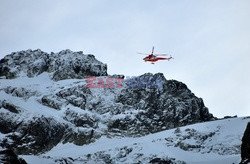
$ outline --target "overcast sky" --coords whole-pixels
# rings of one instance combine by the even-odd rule
[[[123,74],[127,76],[140,75],[147,72],[155,73],[160,72],[164,73],[166,79],[175,79],[184,83],[199,97],[203,98],[205,104],[215,116],[220,117],[227,115],[234,115],[243,116],[250,115],[250,0],[139,0],[45,0],[41,1],[27,0],[0,0],[0,59],[11,52],[30,49],[40,49],[47,52],[57,52],[64,49],[70,49],[74,51],[82,51],[87,54],[93,54],[101,61],[108,64],[108,74]],[[155,46],[155,53],[169,53],[176,59],[169,61],[161,61],[153,65],[142,61],[143,56],[135,52],[151,52],[152,46]]]

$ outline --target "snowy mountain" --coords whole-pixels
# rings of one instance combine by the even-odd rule
[[[69,50],[64,50],[58,53],[46,53],[38,49],[16,52],[8,55],[0,61],[0,146],[4,149],[10,149],[30,163],[150,163],[196,163],[213,161],[226,163],[239,162],[240,158],[240,145],[244,130],[249,118],[235,118],[219,120],[212,115],[205,106],[202,99],[195,96],[186,85],[175,80],[166,80],[162,73],[155,74],[147,73],[137,77],[126,78],[122,75],[107,75],[107,65],[95,59],[94,55],[85,55],[81,52],[73,52]]]

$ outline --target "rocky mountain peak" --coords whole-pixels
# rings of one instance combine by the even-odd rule
[[[94,55],[86,55],[81,52],[74,52],[70,50],[64,50],[57,53],[46,53],[39,49],[15,52],[3,58],[0,62],[0,75],[1,79],[0,94],[0,134],[5,137],[0,141],[0,145],[13,150],[18,154],[40,154],[48,151],[60,143],[72,143],[78,145],[85,145],[97,141],[103,136],[111,138],[119,136],[124,137],[136,137],[158,132],[177,127],[216,119],[208,110],[202,99],[195,96],[184,83],[174,80],[167,80],[162,73],[153,74],[151,73],[146,73],[140,76],[124,78],[124,75],[107,75],[107,65],[97,60]],[[104,81],[118,79],[122,80],[123,84],[119,87],[101,87],[87,88],[88,79],[84,78],[88,76],[97,76]]]
[[[53,53],[53,52],[49,54],[38,49],[36,50],[30,50],[15,52],[1,59],[0,64],[1,62],[0,69],[0,76],[4,76],[8,79],[15,78],[19,76],[23,73],[29,77],[33,77],[45,72],[51,73],[51,78],[56,81],[65,79],[76,78],[83,78],[86,76],[107,76],[107,65],[95,59],[94,55],[89,54],[87,55],[83,54],[80,50],[79,52],[74,52],[68,49],[61,51],[57,53]]]

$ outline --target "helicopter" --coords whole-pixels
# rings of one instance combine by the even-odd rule
[[[151,54],[147,54],[138,52],[138,54],[147,55],[145,58],[142,59],[146,62],[151,62],[151,64],[153,64],[158,61],[161,60],[167,60],[169,61],[170,59],[174,59],[170,54],[170,57],[157,57],[160,56],[167,56],[167,54],[154,54],[154,46],[153,46]]]

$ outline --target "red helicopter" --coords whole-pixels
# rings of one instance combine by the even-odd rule
[[[160,56],[167,56],[167,54],[153,54],[154,52],[154,47],[153,45],[152,52],[151,54],[139,53],[137,54],[149,55],[142,59],[146,62],[151,62],[151,64],[155,64],[153,63],[156,62],[160,60],[166,60],[170,61],[169,60],[174,58],[171,56],[166,58],[162,57],[157,57]]]

